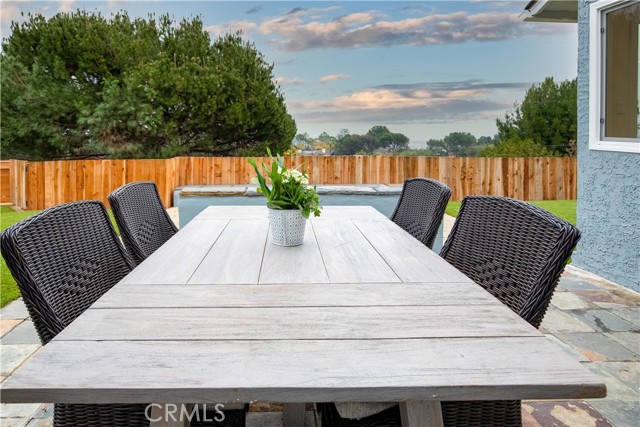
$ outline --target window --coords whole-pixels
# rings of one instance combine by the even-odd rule
[[[592,3],[590,18],[590,149],[632,152],[640,153],[640,76],[639,71],[640,49],[640,1],[631,1],[609,0]]]

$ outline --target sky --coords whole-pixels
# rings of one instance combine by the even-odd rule
[[[353,133],[366,133],[373,125],[385,125],[392,131],[407,134],[413,147],[424,148],[427,139],[443,137],[451,132],[469,132],[478,137],[494,135],[497,131],[495,122],[522,100],[528,88],[550,76],[557,81],[576,78],[577,72],[577,24],[539,23],[522,22],[517,19],[528,1],[306,1],[72,1],[2,1],[0,5],[1,37],[10,35],[10,21],[23,19],[21,13],[40,13],[47,16],[79,9],[108,15],[125,9],[131,17],[168,14],[176,21],[200,15],[212,39],[227,32],[242,31],[245,39],[250,40],[274,67],[274,76],[282,90],[288,110],[296,121],[299,132],[315,137],[324,131],[334,136],[344,128]]]

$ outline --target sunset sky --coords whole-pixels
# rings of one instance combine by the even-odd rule
[[[200,15],[212,37],[230,31],[242,30],[245,38],[252,41],[274,67],[275,76],[282,88],[289,111],[296,120],[299,133],[307,132],[313,137],[324,131],[335,136],[343,127],[354,133],[364,133],[374,125],[387,125],[392,131],[406,133],[415,147],[423,147],[428,138],[440,138],[453,131],[470,132],[478,137],[496,134],[495,120],[523,99],[527,88],[549,76],[562,80],[575,78],[577,63],[577,29],[575,24],[549,24],[520,22],[517,18],[528,1],[421,1],[399,2],[367,1],[315,1],[311,2],[251,1],[52,1],[1,1],[2,38],[8,35],[10,21],[22,19],[20,12],[41,13],[48,17],[58,12],[80,9],[99,12],[106,16],[125,9],[131,17],[168,14],[175,19]]]

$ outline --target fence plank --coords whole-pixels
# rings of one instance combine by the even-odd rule
[[[576,158],[464,158],[430,157],[358,156],[302,156],[285,159],[287,165],[294,166],[303,164],[313,184],[402,184],[405,179],[421,176],[440,180],[452,189],[452,200],[459,200],[470,194],[505,196],[527,200],[576,199]],[[214,158],[180,157],[169,159],[90,160],[33,162],[12,160],[9,167],[11,183],[9,190],[11,203],[24,209],[42,209],[70,201],[92,199],[106,202],[108,193],[126,183],[143,180],[155,181],[165,206],[171,206],[174,189],[180,186],[214,184],[219,185],[248,184],[255,174],[245,158]],[[257,162],[269,163],[269,158],[256,158]]]
[[[0,203],[8,203],[11,198],[12,187],[11,178],[11,171],[12,165],[10,161],[0,161]]]

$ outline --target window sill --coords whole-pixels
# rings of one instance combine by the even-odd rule
[[[640,142],[613,141],[597,141],[591,140],[589,146],[590,150],[633,153],[640,154]]]

